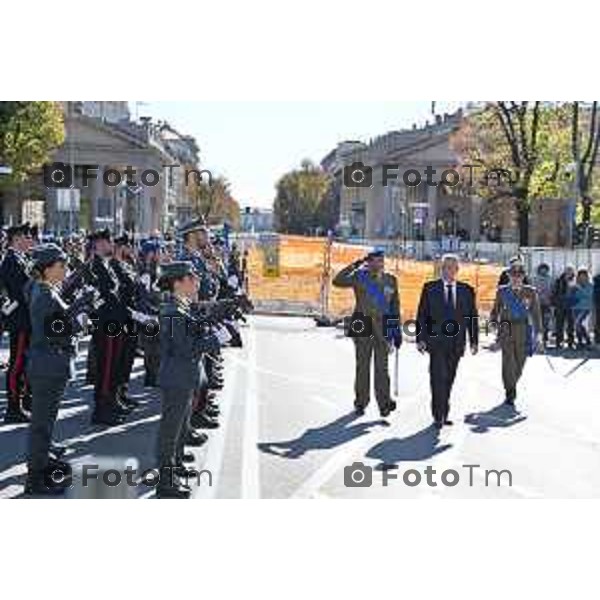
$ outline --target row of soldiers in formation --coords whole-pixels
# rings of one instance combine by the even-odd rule
[[[396,409],[396,402],[391,398],[388,368],[388,353],[402,345],[402,328],[394,323],[400,323],[401,307],[397,281],[393,275],[384,271],[384,251],[378,250],[347,266],[334,277],[333,284],[338,287],[353,289],[356,303],[349,333],[355,344],[356,355],[355,390],[354,404],[357,414],[362,415],[370,400],[370,365],[374,361],[375,393],[381,416],[386,417]],[[458,279],[460,264],[457,256],[449,254],[442,257],[440,278],[425,283],[421,292],[417,313],[418,328],[416,337],[417,347],[420,352],[430,354],[431,409],[434,426],[438,429],[453,424],[449,418],[451,393],[460,360],[464,354],[468,340],[472,354],[477,354],[479,347],[478,312],[475,291],[472,286]],[[496,343],[502,351],[502,377],[505,390],[504,404],[514,408],[517,395],[517,385],[521,377],[527,358],[542,347],[542,316],[538,294],[534,287],[525,283],[525,267],[519,259],[515,257],[499,283],[490,321],[499,324]],[[366,335],[362,322],[352,335],[353,323],[367,317],[372,325]]]
[[[69,470],[62,458],[66,449],[52,442],[52,434],[61,399],[72,374],[80,335],[91,332],[87,361],[87,383],[94,384],[93,426],[109,427],[122,424],[139,404],[127,391],[136,353],[143,350],[146,387],[161,387],[162,408],[157,447],[157,462],[162,474],[156,490],[159,497],[187,498],[191,490],[181,482],[191,473],[186,465],[194,457],[184,446],[201,446],[209,439],[204,430],[218,428],[219,407],[216,394],[224,386],[221,348],[225,345],[240,346],[239,321],[252,307],[245,293],[245,267],[236,247],[223,238],[211,239],[211,233],[200,219],[181,228],[181,248],[153,237],[140,242],[137,255],[134,242],[127,234],[113,238],[108,230],[97,231],[82,239],[69,239],[59,243],[36,243],[36,232],[27,224],[9,227],[0,269],[2,324],[9,334],[10,352],[6,376],[7,407],[4,423],[30,423],[26,492],[34,494],[61,494],[64,487],[48,486],[47,473],[53,470]]]

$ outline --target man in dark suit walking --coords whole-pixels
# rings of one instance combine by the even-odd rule
[[[458,281],[459,259],[454,255],[445,255],[442,259],[442,271],[440,279],[425,283],[422,291],[418,309],[418,325],[417,346],[420,352],[428,352],[430,356],[430,364],[431,406],[435,427],[440,430],[443,425],[452,425],[452,421],[448,420],[450,396],[460,358],[464,355],[467,331],[472,353],[476,353],[478,349],[478,318],[474,289],[468,284]]]

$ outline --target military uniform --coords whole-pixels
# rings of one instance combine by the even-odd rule
[[[110,263],[109,259],[95,255],[91,262],[91,269],[97,281],[97,286],[103,303],[97,312],[97,322],[92,337],[93,350],[96,359],[95,370],[94,394],[95,408],[92,418],[93,424],[114,425],[123,423],[128,409],[119,400],[117,396],[118,387],[121,381],[117,372],[123,358],[124,335],[114,335],[113,327],[122,327],[129,319],[129,312],[119,293],[119,280]],[[102,231],[93,235],[92,239],[97,239],[101,236],[106,239],[110,239],[110,233]],[[112,321],[111,331],[107,330]]]
[[[192,408],[192,417],[191,421],[194,427],[209,429],[218,427],[218,423],[215,418],[217,414],[215,405],[210,409],[210,390],[221,389],[223,384],[218,378],[221,359],[218,348],[210,356],[207,354],[201,357],[201,375],[198,386],[194,393]],[[180,261],[186,261],[192,264],[199,281],[198,292],[198,298],[201,302],[215,299],[219,291],[217,279],[209,269],[202,253],[199,249],[190,248],[184,244],[176,258]],[[180,229],[180,234],[184,236],[189,233],[206,229],[203,220],[197,220],[189,223]],[[212,411],[213,415],[207,414]]]
[[[45,486],[44,475],[51,459],[49,455],[53,430],[58,411],[70,373],[70,362],[75,353],[75,348],[71,334],[77,331],[79,325],[66,316],[68,307],[57,289],[48,283],[41,281],[32,284],[32,288],[29,308],[31,320],[31,342],[27,352],[27,371],[32,392],[32,412],[29,442],[28,479],[26,488],[29,493],[44,493],[61,492]],[[37,265],[48,265],[58,261],[66,261],[66,256],[54,243],[38,247],[33,254]],[[68,320],[70,329],[64,335],[52,336],[48,334],[49,321],[57,317]],[[52,458],[53,465],[57,466],[62,464]]]
[[[25,363],[26,352],[29,345],[31,326],[26,295],[27,287],[32,283],[29,275],[30,267],[28,256],[9,246],[0,266],[0,278],[6,289],[9,300],[16,306],[9,315],[5,317],[5,325],[9,332],[10,353],[6,379],[7,401],[8,406],[5,418],[5,422],[25,422],[29,420],[27,413],[22,409],[30,410],[31,396],[26,374]],[[9,235],[27,235],[31,231],[27,225],[9,229]]]
[[[517,384],[522,374],[527,357],[532,355],[536,348],[542,328],[542,321],[540,305],[536,289],[528,284],[517,287],[510,284],[498,288],[490,320],[499,324],[498,342],[502,351],[502,378],[506,393],[506,402],[512,405],[516,398],[516,390]]]
[[[160,297],[160,293],[154,289],[157,282],[157,267],[158,263],[154,260],[149,262],[144,258],[150,253],[158,253],[159,249],[158,243],[148,240],[142,244],[142,259],[139,264],[138,269],[138,273],[140,284],[144,288],[138,288],[138,304],[143,300],[139,296],[142,292],[153,304],[159,303]],[[157,387],[158,370],[160,365],[160,351],[159,336],[139,335],[140,345],[144,354],[144,362],[145,374],[144,385],[147,387]],[[147,310],[143,310],[144,313],[148,314]],[[155,314],[153,310],[151,314]],[[158,321],[158,313],[156,317]]]
[[[170,497],[188,497],[190,492],[168,477],[164,479],[163,474],[172,474],[174,468],[181,468],[184,446],[188,432],[194,392],[200,386],[201,372],[201,357],[204,352],[215,350],[219,347],[219,342],[215,335],[207,335],[197,329],[197,325],[191,315],[189,300],[170,295],[165,303],[161,306],[160,317],[160,358],[159,381],[162,399],[161,419],[159,429],[157,456],[161,472],[161,481],[157,492],[159,496]],[[194,273],[192,263],[179,261],[163,265],[161,273],[161,281],[177,279]]]
[[[390,396],[390,383],[388,371],[388,356],[390,340],[384,321],[384,317],[400,318],[400,306],[397,282],[396,278],[387,272],[377,275],[364,268],[359,268],[359,263],[353,263],[338,273],[332,284],[337,287],[352,288],[355,296],[355,304],[354,313],[362,313],[372,321],[372,336],[352,336],[355,346],[356,363],[355,380],[355,407],[361,412],[370,402],[370,379],[371,357],[374,361],[374,379],[376,399],[381,413],[387,412],[392,403]],[[397,330],[397,346],[401,341],[401,333]]]

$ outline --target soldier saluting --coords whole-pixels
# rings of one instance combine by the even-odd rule
[[[354,404],[357,414],[362,415],[370,400],[370,377],[371,359],[373,356],[375,375],[375,393],[381,416],[386,417],[396,408],[396,404],[390,397],[390,383],[388,371],[388,354],[392,345],[399,349],[402,341],[399,325],[400,315],[400,304],[396,277],[384,271],[384,252],[379,250],[369,253],[366,257],[354,262],[339,272],[333,280],[333,286],[353,289],[356,303],[348,335],[354,339],[356,355],[355,388],[355,399]],[[354,331],[359,313],[361,318],[365,318],[365,330],[358,333]]]
[[[498,288],[494,305],[490,318],[492,322],[500,323],[498,338],[498,343],[502,351],[502,377],[506,393],[505,404],[514,406],[517,394],[516,389],[524,367],[527,357],[531,356],[541,345],[542,322],[540,305],[536,289],[532,286],[524,284],[525,270],[522,263],[514,261],[508,271],[509,283]],[[510,326],[506,328],[502,327],[506,322]]]

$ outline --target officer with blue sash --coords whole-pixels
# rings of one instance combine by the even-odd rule
[[[333,286],[353,289],[356,303],[354,312],[347,328],[347,335],[354,339],[356,354],[355,395],[354,405],[358,415],[362,415],[370,400],[370,373],[372,356],[374,364],[375,393],[381,416],[386,417],[396,408],[396,403],[390,398],[390,383],[388,371],[388,354],[394,347],[399,348],[402,342],[400,323],[400,304],[396,277],[384,271],[384,251],[377,250],[341,270],[333,280]]]
[[[542,321],[539,299],[536,289],[532,286],[524,284],[525,272],[523,264],[519,262],[513,262],[509,270],[509,284],[498,287],[494,307],[491,314],[491,321],[499,324],[498,342],[502,351],[502,376],[506,394],[505,405],[514,406],[517,394],[516,390],[518,382],[522,374],[526,359],[541,347]]]

